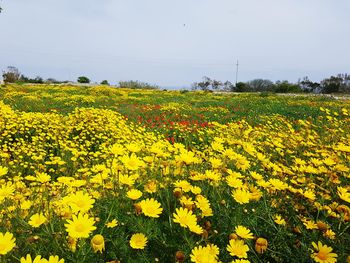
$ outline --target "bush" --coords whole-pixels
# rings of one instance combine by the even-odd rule
[[[110,85],[108,81],[107,80],[103,80],[103,82],[102,80],[100,84],[103,85]]]
[[[242,82],[238,82],[234,88],[233,89],[234,92],[247,92],[249,89],[249,85],[245,84],[247,83]]]
[[[80,76],[79,78],[78,76],[77,82],[80,83],[90,83],[90,79],[88,77],[84,76]]]
[[[274,86],[274,92],[281,93],[297,93],[302,92],[302,89],[297,84],[289,83],[289,82],[285,80],[286,81],[277,81]]]
[[[16,67],[12,66],[8,66],[6,71],[5,72],[4,70],[2,75],[4,83],[14,83],[18,81],[19,81],[21,75],[19,71]]]
[[[131,81],[120,81],[119,83],[119,87],[121,88],[138,89],[159,89],[159,86],[152,84],[147,83],[145,82],[135,81],[129,80]]]

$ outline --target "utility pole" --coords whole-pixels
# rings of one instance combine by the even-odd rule
[[[238,77],[238,73],[239,63],[237,59],[236,68],[236,82],[235,83],[237,87]]]

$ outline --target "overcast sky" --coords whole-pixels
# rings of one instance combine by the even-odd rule
[[[1,0],[0,4],[4,9],[0,16],[0,70],[10,65],[17,66],[23,74],[32,77],[39,75],[45,78],[51,77],[61,80],[74,80],[81,75],[85,75],[94,81],[108,80],[112,83],[116,83],[120,80],[139,80],[166,86],[187,86],[205,76],[221,80],[235,81],[236,61],[239,60],[239,68],[238,81],[246,81],[256,78],[296,81],[305,75],[316,82],[333,74],[350,72],[350,0],[156,0]]]

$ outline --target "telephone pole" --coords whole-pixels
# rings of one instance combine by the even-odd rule
[[[237,59],[236,68],[236,82],[235,83],[237,87],[238,77],[238,73],[239,63]]]

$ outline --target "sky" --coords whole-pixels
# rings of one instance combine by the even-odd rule
[[[122,80],[137,80],[159,85],[163,87],[188,87],[194,82],[199,81],[205,76],[223,81],[236,81],[236,64],[238,59],[238,81],[247,81],[258,78],[296,82],[300,78],[307,76],[314,82],[338,73],[350,73],[350,0],[344,0],[172,0],[55,0],[0,0],[3,10],[0,14],[0,70],[5,70],[9,66],[15,66],[25,75],[31,77],[39,76],[61,80],[76,80],[78,76],[86,76],[96,83],[106,79],[111,83],[117,83]]]

